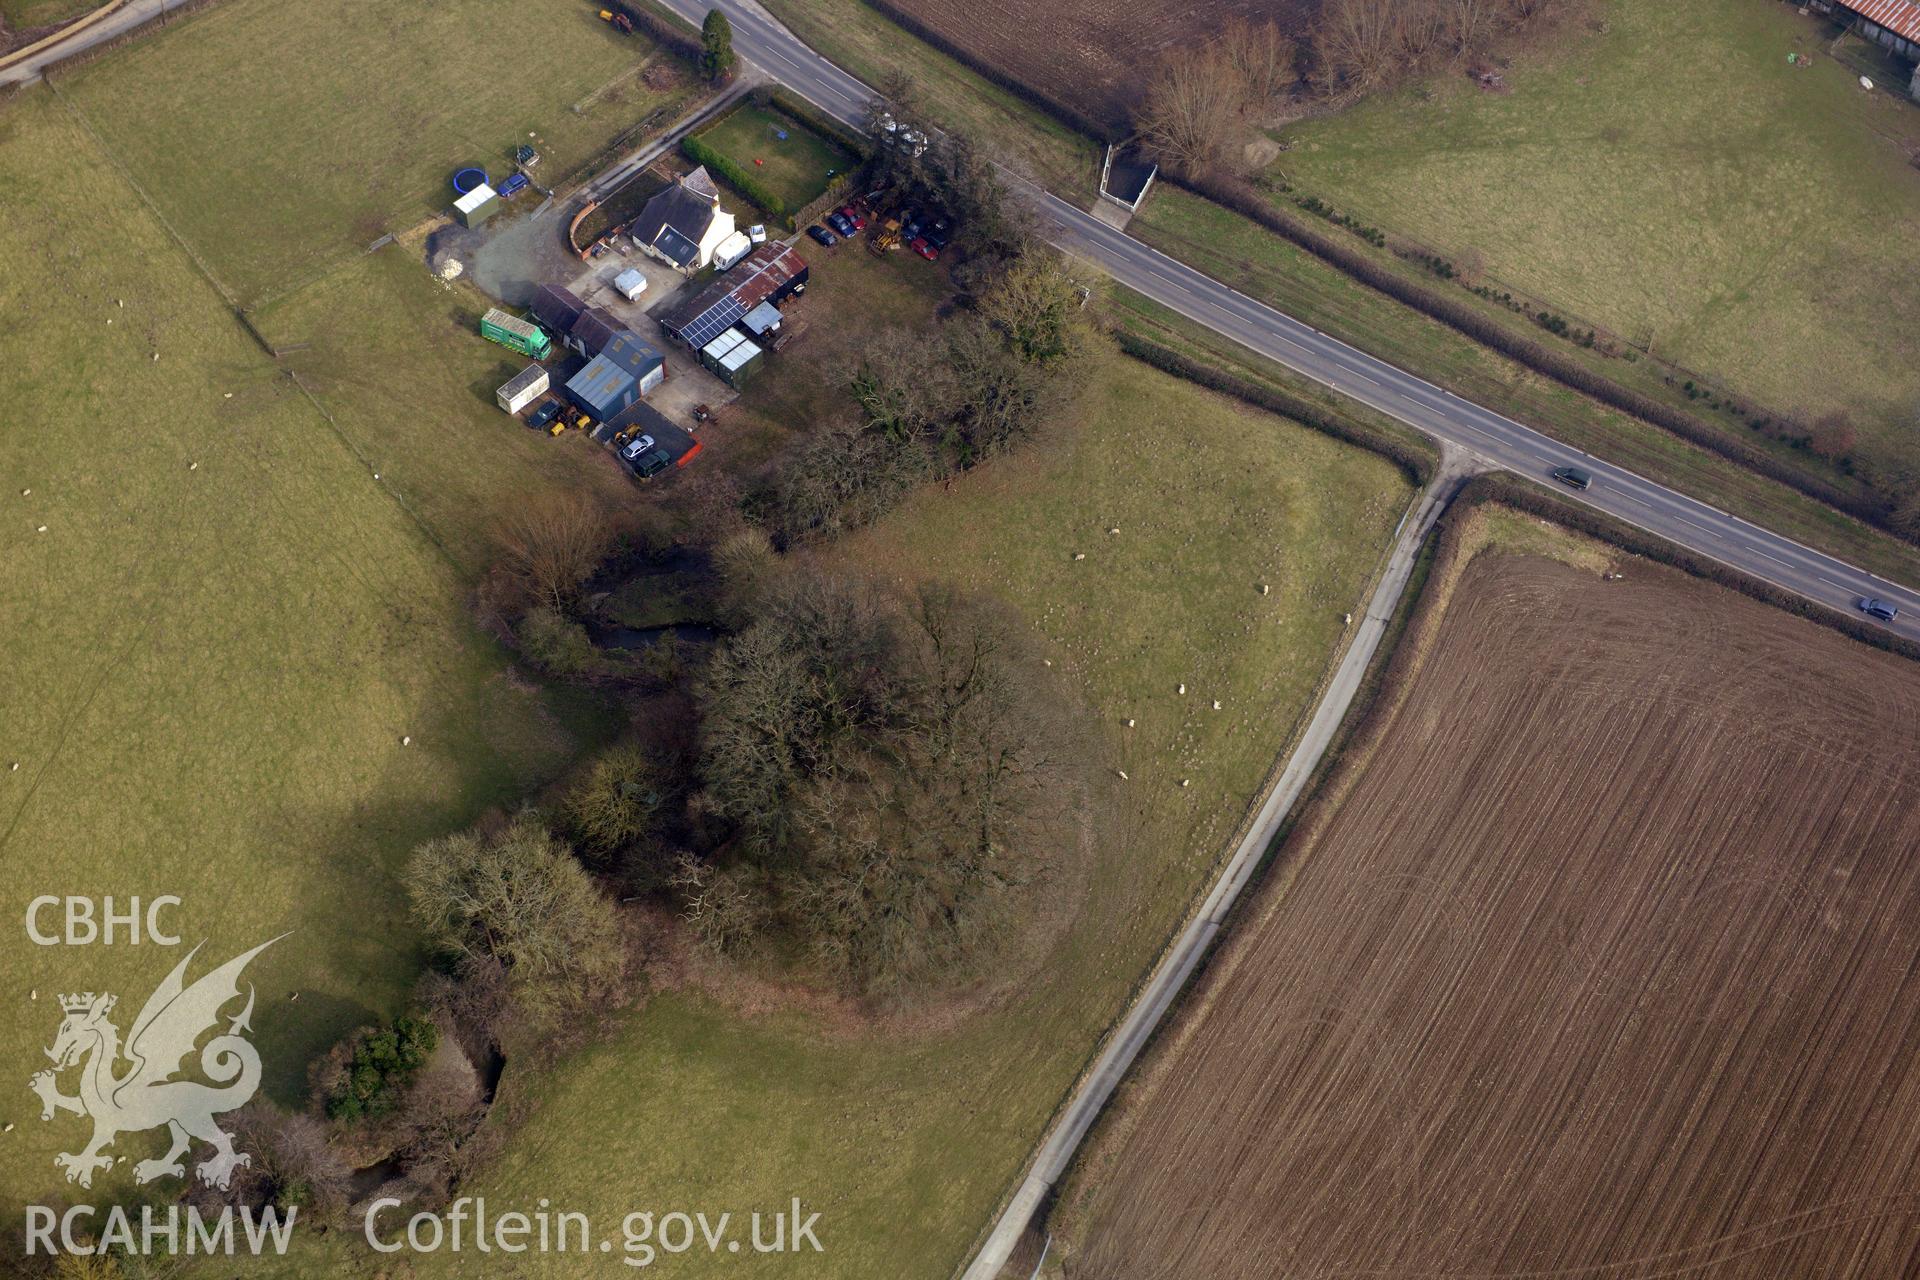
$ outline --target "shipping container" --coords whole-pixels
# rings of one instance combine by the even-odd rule
[[[494,307],[481,319],[480,331],[483,337],[534,359],[544,359],[551,351],[551,339],[538,325]]]
[[[496,391],[496,400],[502,410],[509,414],[516,414],[547,392],[550,386],[548,371],[542,366],[535,364],[528,367]]]
[[[717,376],[736,389],[742,388],[763,359],[762,349],[737,329],[728,329],[704,347],[700,353],[702,363]]]

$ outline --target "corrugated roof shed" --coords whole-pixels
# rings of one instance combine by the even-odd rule
[[[661,319],[662,326],[693,346],[702,347],[757,306],[784,292],[787,286],[806,277],[806,263],[791,246],[769,242],[755,248],[740,265]]]
[[[1840,0],[1844,7],[1889,31],[1908,40],[1920,41],[1920,5],[1910,0]]]
[[[782,320],[782,314],[771,302],[762,302],[754,307],[745,314],[740,322],[743,327],[758,337],[778,329]]]
[[[615,336],[623,330],[623,323],[605,308],[591,307],[582,312],[569,331],[569,336],[587,355],[597,356]]]
[[[606,420],[627,406],[635,394],[636,379],[632,374],[602,354],[595,357],[565,385],[567,394],[598,420]]]

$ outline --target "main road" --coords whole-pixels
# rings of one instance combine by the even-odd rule
[[[1920,594],[1592,456],[1449,392],[1332,337],[1160,252],[1012,173],[1004,177],[1036,205],[1052,243],[1103,268],[1116,280],[1224,336],[1407,424],[1434,439],[1455,445],[1499,467],[1542,481],[1557,467],[1577,466],[1595,477],[1591,490],[1567,494],[1670,541],[1824,605],[1850,611],[1863,595],[1887,600],[1901,609],[1893,630],[1920,640]],[[752,0],[665,0],[697,26],[710,6],[722,9],[733,23],[735,51],[829,114],[860,128],[873,90],[817,54]]]

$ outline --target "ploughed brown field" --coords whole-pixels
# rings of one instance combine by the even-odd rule
[[[984,63],[1094,119],[1122,127],[1145,88],[1158,54],[1170,46],[1196,44],[1216,33],[1231,16],[1278,23],[1283,31],[1298,36],[1318,9],[1321,0],[888,0],[888,4],[915,18],[978,63]]]
[[[1534,1277],[1538,1280],[1830,1280],[1920,1275],[1920,669],[1753,602],[1634,561],[1618,583],[1541,558],[1483,554],[1467,566],[1423,666],[1344,799],[1281,863],[1086,1171],[1067,1274],[1078,1280]]]

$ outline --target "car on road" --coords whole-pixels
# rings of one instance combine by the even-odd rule
[[[1874,597],[1861,597],[1856,602],[1856,607],[1862,612],[1882,622],[1893,622],[1898,616],[1898,608],[1892,604]]]
[[[561,401],[549,398],[541,402],[527,418],[528,426],[538,429],[548,426],[562,411]]]
[[[630,464],[637,464],[643,455],[655,448],[657,441],[649,434],[640,434],[623,443],[619,449],[620,456]]]
[[[837,211],[827,214],[824,220],[840,236],[851,239],[856,233],[852,223],[841,213]]]
[[[671,465],[672,459],[664,449],[654,448],[632,460],[631,465],[636,475],[643,479],[651,478]]]
[[[852,204],[840,208],[837,212],[843,218],[851,224],[856,232],[864,230],[866,225],[866,219]]]
[[[909,247],[917,254],[928,261],[936,261],[939,255],[939,250],[923,237],[912,239]]]
[[[838,243],[838,238],[833,232],[815,223],[807,228],[807,235],[824,247],[831,247]]]
[[[1594,480],[1590,473],[1576,467],[1561,467],[1554,469],[1551,473],[1552,478],[1571,488],[1584,491],[1590,488]]]

